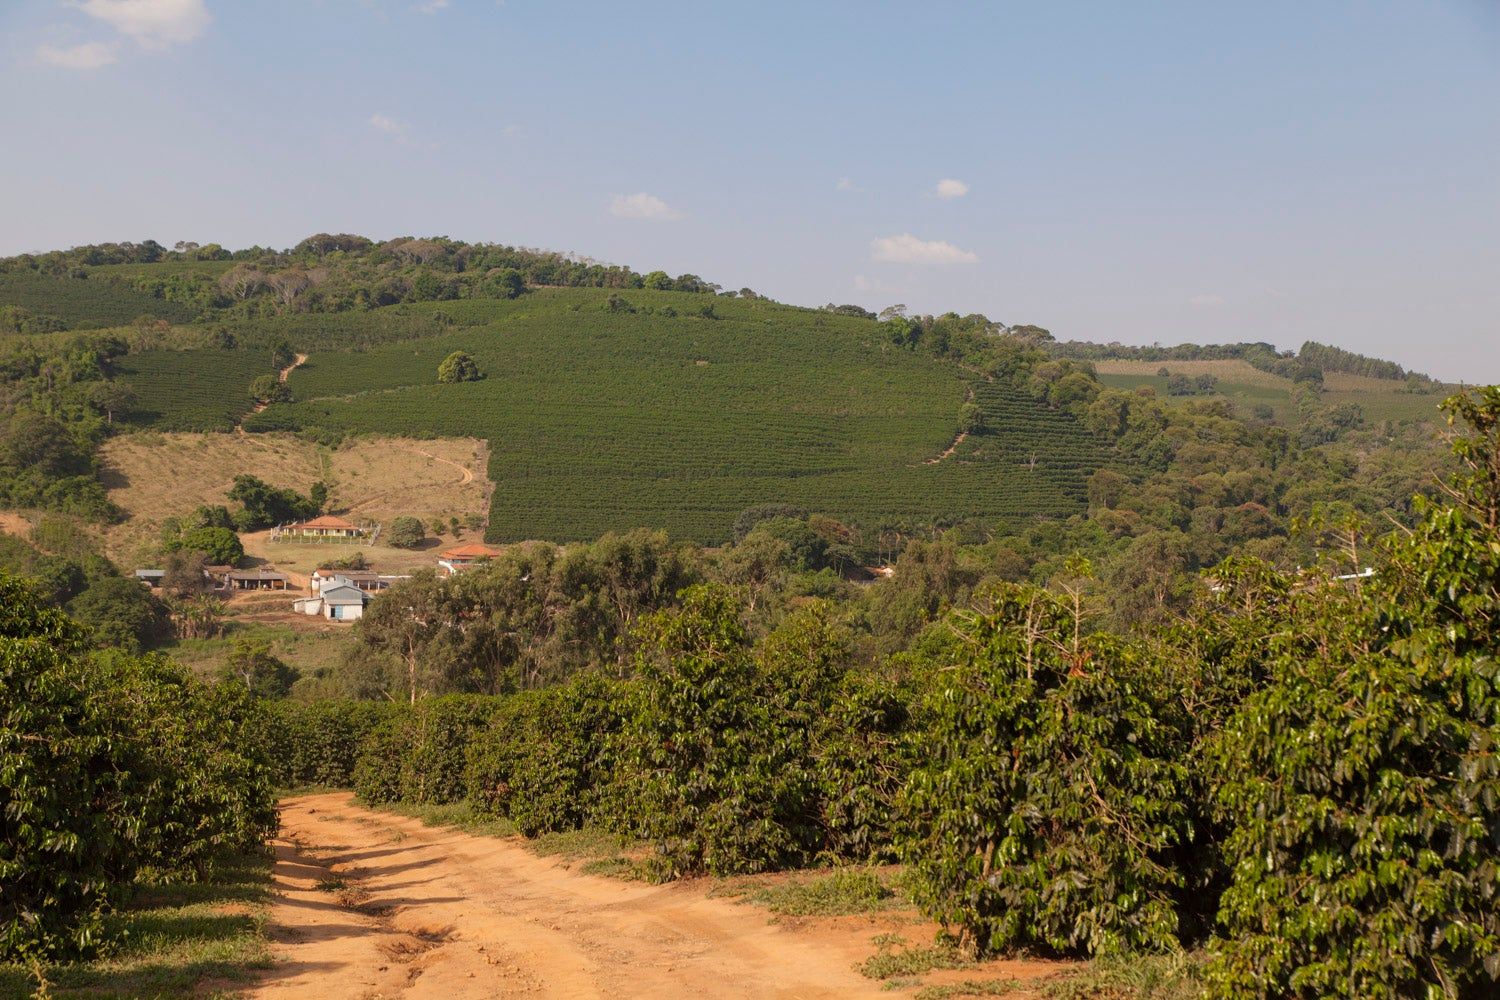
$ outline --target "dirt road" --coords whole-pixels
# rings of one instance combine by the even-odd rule
[[[848,998],[892,996],[852,967],[871,953],[870,937],[884,928],[875,917],[836,918],[785,926],[771,923],[765,909],[707,896],[707,885],[691,882],[654,886],[578,874],[509,840],[470,835],[359,807],[346,792],[295,797],[284,802],[275,876],[280,899],[273,909],[270,931],[279,962],[249,994],[253,997],[377,998],[398,997],[486,998],[519,995],[549,997]]]

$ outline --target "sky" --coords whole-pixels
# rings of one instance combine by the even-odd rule
[[[0,255],[123,239],[286,247],[315,232],[432,236],[555,249],[640,269],[692,274],[796,304],[907,305],[912,312],[981,312],[1000,322],[1044,325],[1061,339],[1173,344],[1263,340],[1290,349],[1310,338],[1390,359],[1451,381],[1500,381],[1500,1],[1181,2],[659,3],[420,0],[0,0]]]

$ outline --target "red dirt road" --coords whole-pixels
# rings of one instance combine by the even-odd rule
[[[275,874],[279,894],[269,929],[278,962],[248,994],[256,998],[499,997],[889,998],[892,994],[853,968],[872,953],[870,937],[891,927],[889,916],[840,918],[775,925],[765,909],[708,896],[706,882],[653,886],[579,874],[512,841],[423,826],[419,821],[360,808],[346,792],[295,797],[284,802]],[[328,891],[333,876],[345,881],[343,891]]]

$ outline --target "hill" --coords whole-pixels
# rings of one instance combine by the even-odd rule
[[[142,423],[154,427],[222,429],[227,409],[239,411],[246,430],[476,437],[490,441],[489,475],[495,485],[488,535],[491,541],[583,539],[640,526],[669,527],[674,535],[706,542],[725,540],[739,512],[762,503],[791,504],[872,525],[910,525],[977,518],[996,520],[1082,512],[1087,478],[1104,461],[1099,449],[1075,420],[1011,387],[992,385],[950,363],[892,346],[874,322],[766,302],[662,291],[542,288],[519,299],[399,306],[414,336],[368,347],[370,314],[317,316],[318,334],[292,341],[310,356],[288,379],[294,401],[251,415],[243,386],[266,365],[250,350],[154,351],[131,355],[120,371],[139,393]],[[454,350],[471,354],[486,377],[474,382],[438,385],[437,365]],[[988,428],[942,458],[960,433],[960,409],[974,395]],[[280,336],[298,316],[236,325],[241,342]]]

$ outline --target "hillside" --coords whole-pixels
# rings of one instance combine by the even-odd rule
[[[489,474],[495,486],[488,536],[493,542],[535,538],[574,540],[641,526],[669,528],[675,536],[710,542],[724,540],[739,512],[757,504],[788,503],[878,526],[1081,513],[1087,476],[1103,462],[1100,451],[1073,419],[1011,388],[985,384],[977,398],[991,430],[936,463],[958,435],[960,411],[977,378],[949,363],[896,348],[867,320],[786,307],[774,303],[637,289],[615,304],[606,290],[542,288],[520,299],[397,306],[402,323],[373,335],[371,313],[287,317],[233,324],[240,341],[256,342],[315,318],[317,331],[293,330],[293,343],[311,355],[288,379],[295,400],[252,415],[243,386],[268,368],[259,350],[148,351],[127,356],[120,371],[140,397],[135,421],[154,428],[224,430],[239,416],[248,432],[276,430],[476,437],[491,442]],[[474,383],[437,385],[437,365],[452,351],[470,352],[487,377]],[[699,315],[711,300],[713,318]]]

